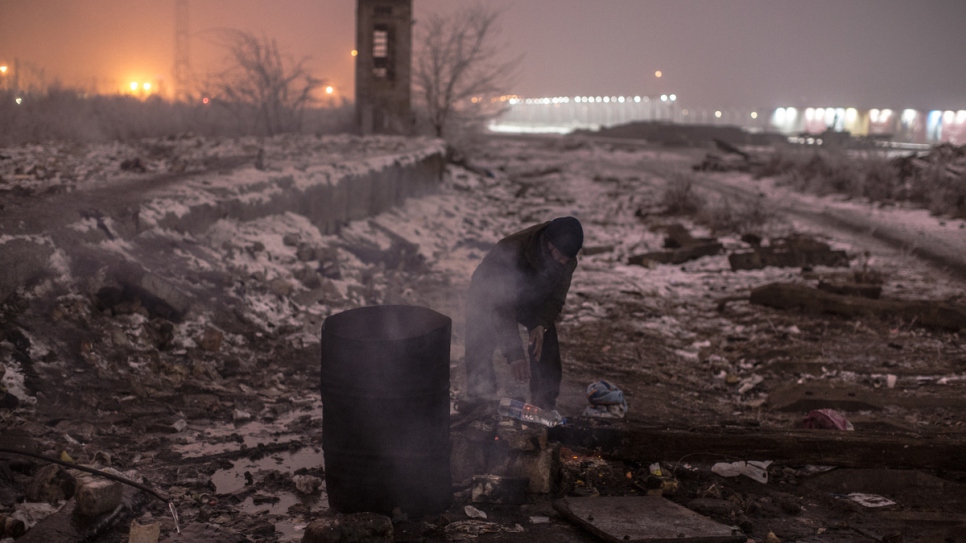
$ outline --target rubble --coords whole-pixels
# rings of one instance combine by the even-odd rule
[[[780,309],[795,309],[815,313],[829,313],[844,316],[869,316],[887,319],[900,319],[920,325],[956,331],[966,328],[966,308],[932,301],[878,300],[835,294],[798,284],[786,283],[773,283],[752,289],[750,303]]]
[[[775,238],[770,246],[755,246],[752,252],[733,253],[729,255],[729,262],[733,271],[762,269],[769,266],[780,267],[809,267],[814,266],[847,267],[849,263],[849,258],[845,251],[832,250],[828,244],[806,237]]]
[[[77,512],[85,516],[94,517],[112,511],[120,505],[122,497],[122,487],[121,483],[85,474],[77,478],[78,482],[75,494]]]
[[[351,543],[364,541],[368,543],[392,543],[394,531],[392,521],[388,517],[372,513],[355,513],[334,518],[324,518],[315,520],[306,527],[301,543]]]

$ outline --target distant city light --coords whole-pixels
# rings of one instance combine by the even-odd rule
[[[961,124],[965,122],[966,122],[966,110],[959,110],[956,114],[956,122]]]
[[[634,99],[635,102],[637,103],[641,102],[641,97],[639,96],[635,96]]]
[[[334,92],[334,88],[331,86],[326,86],[325,89],[325,93],[327,94],[331,94]],[[474,101],[476,101],[475,99]]]
[[[911,123],[916,119],[917,115],[917,111],[912,109],[905,109],[902,114],[902,118],[903,122],[907,123]]]
[[[202,100],[203,104],[208,104],[210,100],[209,99],[208,97],[204,97]]]
[[[619,103],[623,103],[625,102],[625,98],[622,96],[617,98]]]
[[[666,95],[661,95],[661,101],[667,102],[666,101],[668,100],[668,96]]]
[[[785,109],[786,119],[787,117],[788,122],[792,122],[796,119],[797,115],[797,110],[793,107],[789,107]]]
[[[662,73],[660,70],[656,70],[658,71],[655,71],[655,76],[656,78],[660,78],[662,77]]]
[[[751,116],[752,119],[757,119],[758,115],[757,112],[751,112],[750,116]]]
[[[669,97],[670,101],[676,101],[676,94],[671,94]]]
[[[880,112],[878,109],[871,109],[869,112],[869,117],[871,122],[875,123],[879,122],[879,118]]]
[[[715,117],[717,118],[721,118],[722,114],[722,112],[720,110],[716,110],[718,111],[715,111]]]
[[[136,82],[131,81],[129,86],[132,91],[136,91],[140,85]]]
[[[955,113],[950,110],[946,110],[948,111],[943,112],[942,119],[943,123],[951,123],[953,122],[955,117]]]
[[[143,83],[142,86],[145,91],[149,91],[151,88],[151,83],[147,82],[145,83]]]
[[[356,56],[358,55],[358,51],[354,49],[351,52],[351,56],[355,57]]]
[[[845,110],[845,117],[846,121],[850,122],[854,122],[857,118],[858,112],[856,108],[849,108]]]
[[[15,100],[16,104],[19,105],[22,103],[22,98],[20,97],[16,97]]]

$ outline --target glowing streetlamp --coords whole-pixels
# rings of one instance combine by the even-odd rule
[[[354,49],[350,52],[351,56],[356,57],[358,55],[358,51]]]
[[[132,91],[136,91],[138,89],[139,85],[137,82],[131,81],[133,82],[130,82],[129,86]]]
[[[150,91],[151,87],[152,86],[150,82],[146,82],[142,84],[142,88],[146,91]]]
[[[655,72],[655,77],[657,78],[661,78],[663,74],[662,75],[662,71],[658,70],[656,71]]]
[[[330,95],[333,94],[334,90],[335,89],[331,86],[326,86],[325,89],[325,93]]]
[[[9,68],[5,65],[0,65],[0,74],[5,75],[8,69]]]

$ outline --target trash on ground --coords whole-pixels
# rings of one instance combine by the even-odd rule
[[[846,497],[850,500],[864,507],[871,508],[878,508],[896,505],[896,502],[880,495],[864,493],[849,493]]]
[[[728,463],[717,463],[712,466],[712,472],[725,477],[734,477],[743,475],[764,484],[768,483],[769,477],[767,469],[772,461],[739,461]]]
[[[604,380],[601,380],[590,384],[587,388],[587,396],[589,404],[583,413],[584,416],[611,419],[622,419],[626,415],[628,407],[623,392],[616,386]]]
[[[500,402],[498,411],[501,416],[512,418],[528,423],[540,424],[547,427],[553,427],[563,423],[563,417],[555,410],[544,410],[534,405],[522,401],[509,398],[503,398]]]
[[[831,409],[820,409],[809,412],[802,421],[802,427],[812,429],[826,429],[833,430],[854,431],[854,425],[841,413]]]
[[[574,523],[608,542],[621,543],[626,541],[642,543],[672,541],[684,543],[698,541],[705,543],[743,543],[748,539],[739,529],[723,525],[662,497],[656,496],[634,496],[630,497],[565,498],[554,502],[554,508]]]
[[[464,508],[464,511],[467,516],[472,519],[486,519],[488,515],[484,512],[470,505],[466,505]]]

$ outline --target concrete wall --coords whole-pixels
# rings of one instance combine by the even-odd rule
[[[376,215],[402,203],[406,198],[432,192],[441,180],[445,164],[443,149],[433,147],[420,154],[389,158],[376,159],[375,163],[363,161],[339,174],[337,169],[328,168],[265,174],[265,179],[249,184],[236,184],[234,193],[226,194],[218,187],[207,185],[207,194],[222,194],[217,198],[207,198],[196,195],[182,196],[172,211],[152,213],[150,208],[165,209],[164,202],[172,201],[180,195],[162,197],[142,208],[135,230],[139,232],[152,227],[159,227],[197,235],[202,234],[221,218],[248,221],[276,214],[291,212],[305,216],[324,234],[333,234],[346,222]]]

